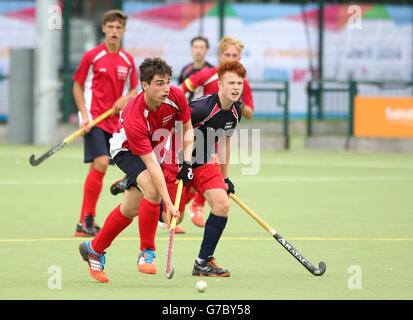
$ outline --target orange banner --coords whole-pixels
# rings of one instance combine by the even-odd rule
[[[354,113],[354,136],[359,137],[397,138],[413,138],[413,98],[387,97],[375,97],[355,96]]]

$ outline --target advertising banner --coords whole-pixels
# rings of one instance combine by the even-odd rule
[[[413,98],[387,97],[377,97],[355,96],[354,117],[354,136],[359,137],[390,138],[413,138]]]

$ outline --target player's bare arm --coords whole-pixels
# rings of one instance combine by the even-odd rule
[[[137,88],[133,88],[129,90],[127,94],[122,96],[116,100],[112,107],[113,111],[112,115],[113,114],[116,114],[123,110],[126,105],[130,99],[134,97],[138,92],[138,90]]]
[[[194,133],[191,120],[190,120],[183,124],[183,138],[184,136],[183,145],[183,157],[184,161],[192,162],[191,161],[194,142]]]
[[[234,186],[232,182],[229,177],[229,172],[228,167],[229,169],[230,155],[230,137],[224,137],[225,141],[225,150],[220,151],[225,153],[225,161],[224,163],[220,163],[220,169],[223,175],[224,180],[227,185],[227,192],[228,194],[233,193],[231,194],[235,193]]]
[[[220,169],[223,175],[224,179],[228,178],[229,172],[228,168],[230,160],[230,155],[231,153],[230,148],[230,144],[231,138],[229,137],[224,137],[220,139],[225,139],[224,141],[220,141],[218,145],[218,156],[220,167]],[[224,146],[224,148],[221,147]]]
[[[242,109],[242,116],[247,119],[251,119],[253,116],[253,109],[249,106],[248,105],[244,105],[244,107]]]
[[[175,183],[178,184],[180,179],[184,180],[183,181],[183,185],[186,186],[193,177],[192,166],[192,155],[194,140],[194,134],[191,119],[183,125],[183,164],[180,168],[180,170],[176,177]]]
[[[186,88],[182,85],[184,84],[180,84],[178,87],[184,94],[188,92],[188,90],[186,90]],[[188,101],[188,97],[185,95],[186,100]]]
[[[82,116],[82,120],[80,126],[80,128],[84,130],[85,134],[89,133],[91,129],[89,125],[91,121],[87,112],[84,97],[84,86],[77,81],[74,81],[73,92],[74,98],[78,109]]]

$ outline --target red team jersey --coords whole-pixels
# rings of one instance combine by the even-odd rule
[[[138,83],[136,70],[133,58],[130,54],[120,48],[118,53],[108,53],[104,42],[96,47],[86,52],[73,78],[77,82],[84,86],[84,95],[87,112],[92,120],[112,107],[115,101],[131,89],[137,87]],[[115,130],[119,119],[119,113],[102,121],[97,126],[112,134]]]
[[[156,149],[161,152],[155,152],[159,162],[163,154],[163,148],[169,136],[169,132],[174,126],[176,121],[188,122],[191,118],[191,110],[182,91],[175,87],[171,87],[170,93],[158,111],[151,111],[148,107],[144,99],[144,93],[142,92],[137,96],[130,100],[122,113],[121,119],[111,141],[111,155],[113,159],[119,151],[130,151],[135,155],[144,155],[150,153]],[[166,129],[163,132],[158,129]]]
[[[192,75],[183,82],[183,88],[184,92],[193,92],[199,87],[203,87],[203,91],[202,95],[208,95],[213,94],[219,91],[218,82],[217,67],[208,69],[204,69]],[[252,95],[252,91],[247,80],[245,78],[244,83],[242,95],[240,101],[252,108],[254,111],[254,105]]]

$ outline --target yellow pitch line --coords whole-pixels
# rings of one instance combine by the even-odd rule
[[[413,238],[361,238],[353,237],[355,238],[335,237],[291,237],[286,240],[293,241],[413,241]],[[0,243],[3,242],[37,242],[60,241],[77,241],[81,242],[89,238],[81,239],[83,238],[24,238],[4,239],[0,239]],[[270,237],[266,238],[258,237],[224,237],[219,240],[228,241],[264,241],[275,240]],[[179,236],[174,239],[177,241],[195,241],[202,240],[202,237],[190,237],[180,238]],[[139,238],[127,237],[122,237],[115,240],[128,241],[139,241]],[[157,237],[156,240],[166,241],[169,240],[169,237]]]

